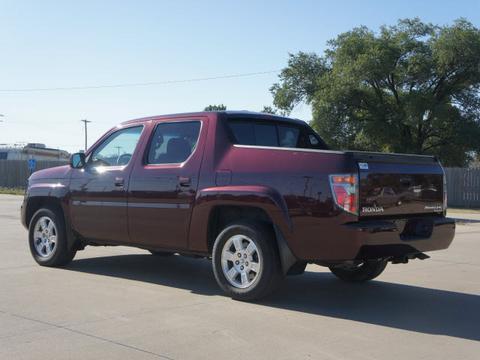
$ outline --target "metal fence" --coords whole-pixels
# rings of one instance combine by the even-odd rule
[[[480,208],[480,168],[445,168],[446,177],[447,183],[448,205],[453,207],[474,208]]]
[[[13,188],[23,188],[26,186],[27,180],[31,173],[28,166],[28,161],[22,160],[0,160],[0,187]],[[38,170],[52,167],[66,164],[66,162],[58,161],[52,161],[38,160],[36,164],[35,170]]]
[[[480,169],[456,168],[445,168],[447,181],[448,201],[448,206],[470,208],[480,208]],[[19,160],[0,160],[0,187],[15,188],[21,188],[25,187],[28,178],[31,172],[28,167],[28,162]],[[65,164],[65,162],[57,161],[37,161],[36,170],[52,167]]]

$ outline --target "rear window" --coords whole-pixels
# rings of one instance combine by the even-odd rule
[[[325,144],[312,129],[307,126],[285,123],[268,121],[250,120],[243,120],[233,119],[228,121],[234,143],[241,145],[252,145],[274,147],[301,148],[322,149],[328,149]]]

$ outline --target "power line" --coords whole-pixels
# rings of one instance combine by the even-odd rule
[[[171,80],[151,82],[128,83],[107,85],[78,86],[66,87],[38,88],[9,89],[0,89],[0,92],[32,92],[55,91],[87,90],[90,89],[115,88],[136,87],[144,86],[163,85],[184,83],[197,82],[225,79],[234,78],[248,77],[268,74],[277,73],[282,70],[271,70],[269,71],[257,72],[234,74],[200,78],[196,78],[175,80]]]

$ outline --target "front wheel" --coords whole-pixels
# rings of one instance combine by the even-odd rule
[[[330,267],[329,268],[332,273],[337,277],[342,280],[349,282],[364,282],[373,279],[377,277],[383,272],[387,265],[387,261],[383,260],[368,260],[357,264],[342,264]]]
[[[212,258],[214,275],[220,287],[230,296],[235,299],[244,301],[260,299],[275,290],[282,278],[281,268],[278,254],[272,232],[268,227],[254,223],[240,223],[227,226],[218,236],[214,244]]]
[[[32,218],[29,227],[29,242],[30,250],[35,261],[42,266],[59,266],[67,264],[72,260],[76,253],[76,247],[69,248],[68,246],[64,219],[62,213],[55,209],[44,208],[37,211]]]

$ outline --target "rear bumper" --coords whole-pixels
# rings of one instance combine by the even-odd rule
[[[343,243],[349,243],[347,251],[350,256],[355,253],[354,259],[360,260],[382,258],[390,258],[395,259],[430,251],[439,250],[448,248],[454,238],[455,230],[455,220],[441,216],[432,216],[430,217],[421,217],[404,219],[388,220],[369,220],[346,224],[344,226],[350,240]]]

